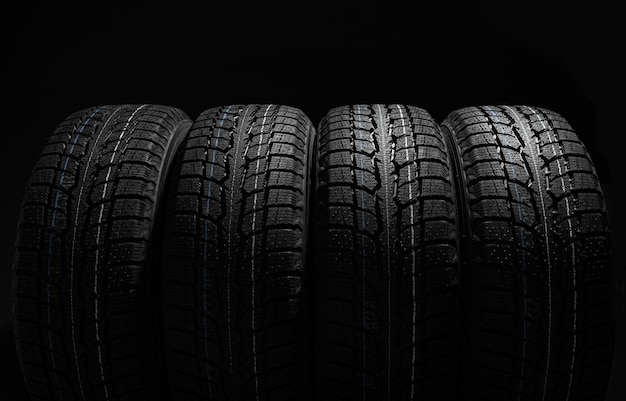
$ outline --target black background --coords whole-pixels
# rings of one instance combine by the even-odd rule
[[[425,108],[439,121],[457,107],[487,104],[525,104],[550,108],[566,117],[589,149],[601,179],[608,203],[614,244],[618,297],[618,339],[608,401],[626,398],[626,346],[624,286],[626,231],[623,152],[624,78],[624,34],[617,9],[605,9],[599,2],[545,4],[538,1],[512,2],[484,1],[461,5],[442,2],[427,7],[416,2],[383,2],[371,7],[362,2],[345,2],[326,7],[296,2],[282,6],[260,2],[252,6],[241,3],[211,4],[198,9],[175,1],[162,8],[149,2],[132,5],[103,2],[74,9],[51,2],[47,5],[15,5],[2,15],[2,139],[0,165],[3,216],[0,247],[0,400],[27,400],[15,354],[10,324],[10,282],[15,230],[21,197],[32,168],[48,136],[59,122],[72,112],[95,105],[127,103],[160,103],[182,108],[193,119],[205,108],[234,103],[280,103],[302,108],[316,125],[330,107],[354,103],[405,103]]]

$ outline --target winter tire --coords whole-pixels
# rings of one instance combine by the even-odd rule
[[[159,369],[162,365],[160,349],[159,310],[151,307],[158,294],[155,289],[159,282],[158,259],[153,256],[160,240],[157,233],[161,194],[164,190],[167,172],[175,149],[191,123],[183,112],[175,108],[152,105],[121,105],[89,108],[72,114],[53,133],[33,171],[24,196],[17,233],[13,288],[14,331],[21,368],[32,400],[160,400]]]
[[[463,256],[469,262],[462,272],[463,339],[459,393],[463,400],[537,400],[544,401],[603,400],[611,367],[613,338],[612,275],[608,265],[609,241],[606,211],[599,181],[587,151],[565,119],[553,111],[528,106],[486,106],[460,109],[449,114],[442,127],[445,131],[456,137],[462,159],[462,171],[467,189],[466,210],[471,219],[465,234],[471,252]]]
[[[316,322],[315,374],[318,400],[447,400],[452,397],[456,378],[456,353],[458,346],[458,272],[459,266],[454,184],[449,151],[439,127],[425,110],[411,106],[374,104],[338,107],[330,110],[320,124],[318,150],[317,228],[318,256],[315,304]]]
[[[165,249],[164,292],[165,328],[170,386],[175,400],[263,400],[272,401],[301,399],[307,376],[305,312],[307,307],[303,287],[306,278],[308,198],[310,194],[310,168],[314,130],[308,118],[297,108],[275,105],[233,105],[206,110],[196,120],[180,150],[173,172],[173,191],[170,199],[166,233],[169,239]]]

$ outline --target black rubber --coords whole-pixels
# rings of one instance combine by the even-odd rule
[[[25,193],[18,225],[13,280],[14,331],[21,368],[32,400],[158,400],[164,392],[159,380],[160,369],[164,369],[160,349],[159,311],[151,307],[155,299],[154,286],[159,283],[158,263],[153,259],[154,243],[159,240],[154,232],[160,208],[160,197],[174,150],[192,123],[183,112],[175,108],[153,105],[121,105],[89,108],[72,114],[55,130],[34,169]]]
[[[173,172],[174,181],[166,228],[167,242],[165,248],[164,292],[165,330],[170,384],[175,400],[301,400],[307,379],[305,303],[304,294],[307,220],[310,179],[308,167],[311,163],[314,129],[308,118],[296,108],[274,105],[233,105],[206,110],[196,120],[180,151]]]
[[[603,400],[611,367],[614,329],[612,272],[608,263],[610,242],[604,200],[595,170],[586,150],[566,120],[551,110],[524,106],[487,106],[460,109],[449,114],[442,126],[456,136],[463,161],[472,236],[468,268],[463,269],[463,338],[458,400],[535,400],[544,401]]]
[[[320,400],[372,401],[431,400],[448,400],[453,398],[458,346],[458,287],[459,261],[454,186],[450,156],[440,128],[424,109],[402,105],[354,105],[334,108],[327,113],[319,127],[318,159],[317,242],[315,321],[316,325],[315,362],[316,389]]]

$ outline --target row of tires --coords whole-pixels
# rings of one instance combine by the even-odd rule
[[[18,224],[13,279],[14,332],[21,368],[32,400],[78,401],[99,400],[343,400],[347,401],[436,400],[603,400],[614,350],[613,277],[608,261],[610,248],[606,210],[598,178],[587,151],[565,119],[551,110],[524,106],[469,107],[452,112],[440,125],[423,109],[405,105],[352,105],[331,109],[315,129],[308,117],[296,108],[268,104],[210,108],[193,121],[177,108],[154,105],[97,106],[70,115],[51,135],[33,171],[25,193]]]

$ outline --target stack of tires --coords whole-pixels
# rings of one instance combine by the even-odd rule
[[[406,105],[361,104],[332,108],[317,126],[300,110],[289,106],[254,104],[211,108],[192,121],[179,109],[156,105],[97,106],[72,114],[53,132],[32,174],[24,196],[17,233],[13,281],[14,331],[23,374],[32,400],[266,400],[346,401],[437,400],[603,400],[608,385],[614,342],[613,288],[607,216],[599,180],[586,149],[565,119],[553,111],[529,106],[482,106],[455,110],[440,125],[423,109]]]

